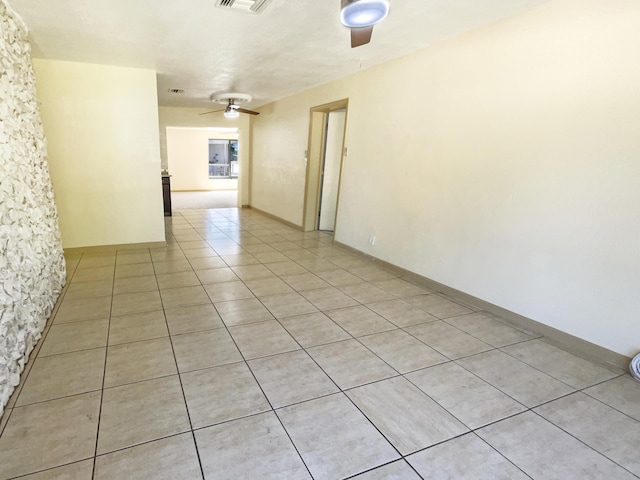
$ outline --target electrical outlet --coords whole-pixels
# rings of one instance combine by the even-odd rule
[[[369,244],[373,246],[375,245],[376,237],[374,234],[371,234],[369,237]]]

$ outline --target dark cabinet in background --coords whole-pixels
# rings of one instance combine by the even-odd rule
[[[163,175],[162,178],[163,200],[164,208],[164,216],[172,216],[171,198],[170,185],[170,175]]]

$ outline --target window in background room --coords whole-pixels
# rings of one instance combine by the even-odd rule
[[[209,178],[238,178],[238,140],[227,140],[209,139],[209,153],[208,157],[209,173]]]

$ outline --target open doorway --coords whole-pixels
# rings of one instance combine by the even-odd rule
[[[343,145],[346,115],[346,108],[334,111],[328,112],[325,116],[326,120],[324,138],[324,149],[320,177],[320,189],[318,213],[318,222],[317,229],[334,232],[337,210],[338,192],[342,159]]]
[[[339,197],[340,181],[344,151],[348,101],[347,99],[312,108],[309,135],[309,146],[307,154],[307,170],[303,230],[308,231],[315,230],[334,231],[337,217]]]
[[[167,161],[171,178],[171,197],[175,210],[197,208],[226,208],[239,205],[239,182],[240,178],[239,157],[241,147],[236,128],[190,127],[166,127]]]

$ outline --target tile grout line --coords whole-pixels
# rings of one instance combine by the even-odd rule
[[[456,438],[463,435],[466,435],[471,432],[483,441],[485,441],[477,435],[476,431],[480,429],[488,426],[522,414],[528,411],[531,411],[538,416],[542,418],[546,421],[555,426],[572,437],[576,439],[581,443],[587,446],[587,447],[611,461],[613,464],[617,465],[621,468],[627,470],[616,462],[610,459],[604,454],[595,449],[596,448],[591,447],[583,441],[563,429],[554,423],[548,420],[540,414],[532,410],[546,404],[551,403],[561,398],[567,397],[576,393],[579,392],[583,393],[593,399],[594,397],[583,391],[594,386],[602,384],[624,375],[625,374],[619,374],[612,378],[607,379],[597,383],[579,389],[572,387],[564,382],[558,379],[554,376],[529,364],[506,352],[502,351],[502,348],[509,346],[528,342],[534,339],[525,340],[504,346],[499,347],[495,347],[487,352],[497,350],[510,356],[528,366],[533,369],[542,373],[570,387],[574,391],[563,395],[559,397],[549,400],[538,405],[530,407],[524,406],[526,410],[517,413],[500,419],[486,425],[484,425],[475,429],[470,429],[470,431],[453,438]],[[112,287],[111,302],[109,318],[108,323],[107,344],[105,350],[105,365],[103,369],[103,376],[101,393],[100,408],[98,419],[98,424],[96,438],[96,443],[93,460],[94,462],[93,469],[94,475],[96,464],[98,443],[99,439],[99,435],[100,419],[102,411],[104,392],[105,388],[106,372],[107,360],[108,352],[110,345],[108,344],[110,332],[114,298],[114,284],[116,279],[114,274],[112,282]],[[271,409],[276,415],[280,421],[280,423],[289,437],[290,440],[297,452],[297,446],[293,442],[282,422],[279,417],[271,402],[266,395],[261,385],[258,381],[254,373],[244,355],[240,350],[235,340],[228,330],[228,326],[223,320],[222,322],[222,327],[219,328],[225,328],[227,332],[233,341],[236,348],[240,354],[243,359],[242,362],[244,362],[247,367],[252,374],[254,380],[258,385],[261,390]],[[337,386],[339,392],[344,394],[351,402],[353,405],[353,402],[347,394],[345,393],[349,390],[361,387],[362,385],[354,386],[349,389],[343,390],[335,384],[335,381],[330,377],[326,373],[309,353],[306,348],[301,346],[298,340],[283,326],[279,318],[273,317],[278,323],[279,326],[301,347],[301,351],[305,352],[307,356],[309,356],[323,373],[326,376]],[[178,368],[177,362],[177,358],[173,346],[172,336],[169,330],[168,335],[172,346],[172,350],[174,357],[174,361],[176,365],[177,374],[180,380],[183,398],[189,419],[189,421],[194,442],[195,444],[195,431],[204,428],[208,428],[207,426],[196,429],[194,429],[191,420],[189,411],[186,402],[186,398],[181,378],[181,374],[186,372],[181,372]],[[318,259],[332,263],[330,259],[316,254],[318,249],[323,248],[318,241],[318,247],[311,247],[307,248],[303,246],[301,248],[306,251],[310,252],[312,254]],[[355,339],[359,344],[363,346],[371,353],[377,358],[381,360],[385,363],[387,363],[385,360],[368,347],[361,342],[360,339],[362,337],[353,337],[350,333],[351,339]],[[318,274],[305,268],[302,264],[298,263],[298,260],[294,260],[293,258],[289,257],[285,254],[282,254],[285,256],[297,265],[306,270],[310,273],[319,278],[321,278]],[[460,316],[455,316],[453,317],[448,317],[444,319],[438,318],[440,320],[469,335],[473,337],[479,339],[476,336],[464,331],[458,327],[447,322],[447,319],[456,318]],[[474,373],[470,371],[470,373],[489,385],[515,401],[517,401],[508,395],[501,390],[485,380]],[[359,408],[355,405],[358,410],[378,431],[387,442],[391,443],[387,438],[373,423]],[[620,413],[625,415],[631,419],[633,419],[633,417],[618,410],[605,402],[596,398],[594,399],[604,405]],[[238,216],[234,217],[231,215],[227,218],[235,218],[236,222],[233,224],[241,231],[248,231],[241,227],[241,220]],[[233,237],[226,235],[229,239],[236,243],[237,247],[242,251],[246,251],[243,247],[241,243],[239,243],[238,236]],[[200,257],[189,258],[185,257],[187,261],[191,267],[191,271],[195,273],[194,264]],[[392,331],[398,330],[403,331],[419,341],[430,348],[434,349],[425,342],[415,337],[408,332],[405,331],[404,328],[398,326],[394,324],[397,328]],[[260,260],[258,264],[270,270],[275,276],[277,278],[283,281],[280,275],[276,274],[264,263]],[[444,441],[437,444],[431,445],[423,449],[411,453],[406,455],[411,455],[420,451],[428,449],[434,446],[445,442],[452,439],[449,439]],[[162,307],[165,323],[168,331],[168,321],[166,315],[166,310],[164,307],[164,303]],[[251,360],[256,360],[259,358],[266,358],[288,352],[282,352],[259,357]],[[269,231],[269,228],[267,228],[262,224],[259,223],[255,225],[258,229],[262,231],[263,229]],[[466,357],[462,357],[454,360],[449,359],[449,362],[453,363],[458,365],[457,361],[463,358],[468,358],[475,355],[473,354]],[[209,244],[209,248],[211,248],[216,254],[216,255],[224,261],[223,256],[216,251],[214,247]],[[271,235],[280,235],[274,229],[272,234],[266,233],[262,233],[262,236],[265,237]],[[210,303],[214,308],[222,320],[222,319],[214,303],[211,299],[209,295],[208,295]],[[202,467],[202,463],[200,459],[198,450],[196,442],[196,451],[198,454],[198,459],[200,463],[201,473],[204,475]],[[268,243],[258,237],[254,237],[259,239],[263,244],[268,246],[271,248],[274,248],[270,246],[271,241]],[[422,392],[428,397],[431,398],[427,393],[422,391],[419,387],[409,380],[409,382],[417,388]],[[323,398],[321,397],[313,397],[315,398],[292,404],[295,405],[309,401],[315,400],[317,398]],[[44,337],[41,339],[39,343],[43,343],[50,330],[51,324]],[[200,217],[207,220],[208,225],[214,225],[213,223],[209,222],[209,218],[203,215]],[[255,296],[255,297],[260,303],[265,309],[266,306],[259,297]],[[184,251],[180,245],[180,241],[174,242],[183,253]],[[371,382],[363,385],[385,381],[387,379],[382,379]],[[376,286],[378,288],[382,288],[365,279],[362,280],[369,284]],[[405,375],[412,372],[405,372],[398,375],[406,379]],[[301,292],[294,289],[296,293],[304,298],[306,298]],[[39,356],[39,348],[34,357],[34,362]],[[320,314],[326,315],[323,310],[318,309]],[[156,285],[158,285],[157,275],[158,274],[154,274],[156,281]],[[298,451],[298,454],[302,460],[306,467],[306,464]],[[241,282],[248,288],[244,280],[240,279]],[[439,364],[423,367],[426,368],[430,368]],[[260,413],[249,415],[249,416],[258,415],[265,412],[260,412]],[[379,467],[374,467],[366,471],[374,470]],[[278,408],[286,408],[292,405],[288,405]],[[160,439],[155,439],[144,443],[148,443]],[[359,301],[358,304],[362,305],[368,308],[366,304],[361,304]],[[214,330],[219,330],[216,328],[212,329],[208,329],[205,331]],[[3,428],[4,429],[8,423],[8,418]],[[398,296],[394,294],[394,298],[403,298]],[[116,250],[116,263],[117,261],[118,252]],[[307,348],[312,348],[320,345],[314,345]],[[200,280],[200,286],[204,288],[204,286]],[[289,241],[286,236],[282,235],[281,236]],[[216,368],[214,367],[205,367],[202,369],[211,368]],[[234,421],[238,419],[234,419],[227,421],[230,422]],[[75,269],[77,270],[79,263],[77,263]],[[449,414],[454,415],[446,409],[445,409]],[[338,341],[334,342],[330,342],[328,344],[340,342]],[[401,455],[401,459],[407,457],[402,455]],[[222,233],[224,233],[223,230],[217,229]],[[340,288],[334,287],[341,291],[344,294]],[[198,227],[199,229],[203,229],[205,227]],[[13,412],[15,406],[10,410]],[[392,463],[396,461],[397,460],[392,461],[387,463]],[[476,313],[480,313],[483,311],[473,312]],[[172,436],[176,436],[181,434],[170,435]],[[206,238],[201,237],[206,242]],[[248,416],[244,416],[239,418],[245,418]],[[477,354],[479,354],[485,353],[486,352],[481,352]],[[230,226],[228,231],[232,230]],[[303,259],[302,261],[307,261],[309,260]],[[389,378],[398,378],[396,376]],[[341,270],[349,271],[343,268],[343,269]],[[386,318],[379,314],[382,318]],[[336,394],[328,394],[327,396]],[[131,448],[132,447],[127,447],[124,449]],[[271,312],[270,311],[267,307],[267,311]],[[252,322],[255,323],[262,323],[260,322]],[[341,325],[336,324],[341,328]],[[363,472],[355,474],[358,475]],[[459,366],[464,369],[460,364]],[[130,382],[133,383],[139,383],[137,382]],[[117,264],[113,267],[117,267]],[[158,292],[160,291],[158,286]],[[285,318],[291,318],[290,316]],[[520,404],[522,402],[516,402]],[[166,436],[161,438],[167,438]],[[226,422],[220,422],[223,423],[228,423]],[[488,445],[493,448],[490,444]],[[466,368],[465,370],[469,372]],[[437,401],[436,403],[440,405]],[[498,453],[502,455],[499,451]],[[249,290],[253,292],[254,292],[250,289]],[[482,341],[484,340],[478,339]],[[432,399],[434,402],[436,401]],[[153,266],[153,259],[152,264]],[[433,350],[437,351],[436,349]],[[53,315],[52,318],[53,321]]]
[[[96,474],[96,468],[98,451],[98,447],[100,435],[100,425],[104,396],[104,392],[106,377],[107,365],[109,349],[109,339],[111,327],[111,316],[113,309],[114,291],[116,278],[115,273],[117,261],[117,250],[114,260],[112,286],[112,292],[109,310],[109,316],[107,328],[107,333],[102,381],[102,387],[100,393],[100,401],[98,413],[98,419],[96,427],[96,436],[93,460],[92,479],[94,479]]]

